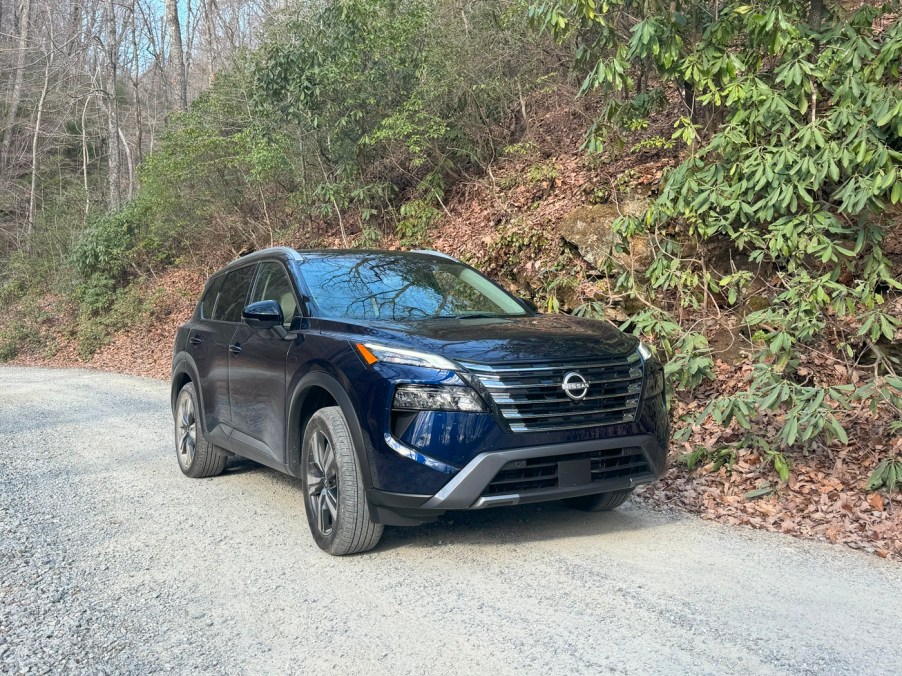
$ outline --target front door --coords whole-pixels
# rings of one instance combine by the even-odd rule
[[[232,442],[241,444],[244,448],[265,455],[279,463],[284,463],[286,400],[286,357],[292,343],[282,331],[253,329],[242,322],[233,337],[229,350],[229,387],[233,427]],[[297,296],[285,267],[279,262],[271,261],[260,264],[253,290],[248,303],[269,300],[277,301],[282,308],[285,330],[291,330],[299,316]]]

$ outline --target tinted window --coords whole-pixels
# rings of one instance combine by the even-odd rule
[[[273,262],[264,262],[260,266],[251,302],[266,300],[273,300],[280,304],[284,319],[284,326],[289,329],[297,313],[298,305],[291,283],[285,270],[280,264]]]
[[[204,319],[212,319],[217,296],[223,277],[221,276],[213,280],[204,294],[200,303],[200,316]]]
[[[360,319],[405,320],[448,318],[470,315],[505,316],[529,314],[517,300],[477,272],[459,263],[424,256],[364,255],[338,254],[306,259],[301,265],[301,272],[321,315],[329,317]]]
[[[221,321],[240,322],[242,309],[243,310],[255,269],[253,264],[228,273],[222,282],[214,312],[213,319]]]

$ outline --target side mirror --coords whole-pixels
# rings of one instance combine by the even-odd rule
[[[534,312],[538,312],[538,308],[534,302],[529,299],[521,297],[519,299],[521,303]]]
[[[283,324],[284,318],[280,305],[276,301],[270,300],[264,300],[249,304],[242,312],[242,319],[249,327],[262,330],[274,328]]]

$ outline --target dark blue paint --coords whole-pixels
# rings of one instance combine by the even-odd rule
[[[399,383],[467,384],[456,372],[381,363],[368,367],[352,344],[365,341],[437,354],[453,360],[489,363],[591,358],[628,354],[637,349],[637,341],[607,323],[560,315],[528,314],[524,317],[403,322],[367,322],[317,318],[303,279],[303,257],[319,255],[275,248],[242,258],[212,277],[206,288],[217,285],[224,271],[278,259],[289,269],[303,316],[290,331],[253,329],[244,323],[215,322],[201,317],[200,304],[190,320],[180,327],[175,340],[173,362],[173,402],[182,373],[196,382],[203,411],[203,429],[221,446],[297,476],[299,472],[301,410],[309,393],[325,389],[341,406],[351,429],[362,464],[367,468],[364,479],[369,489],[424,496],[436,493],[461,468],[480,452],[613,438],[646,433],[654,436],[660,448],[650,460],[657,475],[664,470],[669,438],[669,418],[662,392],[648,392],[651,375],[662,367],[655,360],[644,364],[646,389],[635,422],[575,430],[511,433],[498,424],[495,413],[419,412],[397,440],[415,452],[405,455],[390,447],[393,391]]]

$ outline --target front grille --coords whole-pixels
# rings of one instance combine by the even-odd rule
[[[507,494],[558,488],[560,479],[559,464],[567,461],[588,459],[591,463],[591,473],[586,484],[594,484],[625,477],[636,476],[649,473],[651,470],[641,449],[637,447],[626,448],[551,456],[512,461],[505,464],[483,491],[482,496]]]
[[[463,365],[483,386],[513,432],[545,431],[581,428],[631,422],[635,420],[642,388],[642,366],[637,352],[626,357],[590,360],[494,365],[468,363]],[[564,378],[570,373],[577,373],[589,384],[584,398],[576,401],[568,396],[563,387]]]

